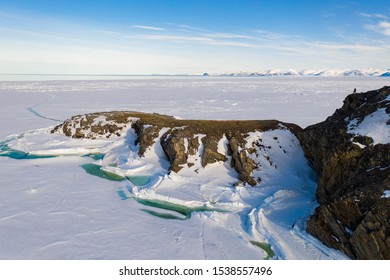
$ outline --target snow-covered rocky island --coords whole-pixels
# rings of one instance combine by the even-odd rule
[[[25,187],[26,199],[25,212],[12,211],[12,195],[8,195],[5,204],[10,214],[0,219],[6,226],[0,235],[0,242],[6,244],[6,239],[24,230],[31,231],[29,239],[4,245],[0,258],[113,259],[117,258],[140,259],[390,259],[390,201],[388,193],[390,189],[390,87],[385,87],[379,90],[351,94],[345,99],[343,107],[322,122],[303,129],[295,124],[274,120],[190,120],[158,114],[129,111],[110,111],[77,115],[54,127],[35,130],[8,138],[0,144],[0,156],[24,173],[20,184],[28,184],[28,176],[45,178],[45,186]],[[47,189],[59,180],[66,180],[61,189]],[[34,203],[34,194],[44,191],[46,197]],[[41,211],[42,221],[36,220],[37,212]],[[39,208],[35,203],[48,202]],[[30,223],[28,216],[36,217]]]

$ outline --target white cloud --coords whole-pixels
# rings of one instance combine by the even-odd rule
[[[259,34],[262,39],[272,40],[276,40],[283,39],[292,38],[292,36],[289,36],[284,34],[273,32],[268,31],[264,30],[255,30],[255,32]]]
[[[382,21],[375,25],[371,24],[368,24],[364,25],[364,28],[368,30],[372,30],[378,33],[388,36],[390,36],[390,22],[388,21]]]
[[[213,45],[218,46],[216,45],[223,46],[237,47],[250,48],[260,48],[260,46],[255,44],[240,42],[222,41],[216,41],[212,40],[214,41],[207,41],[203,42],[204,44]]]
[[[383,50],[383,47],[377,46],[366,45],[358,44],[344,44],[329,42],[310,42],[308,44],[314,47],[325,50],[341,50],[345,51],[366,52],[375,52]]]
[[[157,35],[143,34],[140,34],[136,35],[130,35],[125,37],[133,39],[154,40],[159,41],[178,42],[210,42],[214,41],[212,39],[200,36],[193,36],[173,35]]]
[[[159,31],[163,31],[166,29],[164,28],[156,27],[152,26],[136,25],[132,25],[133,28],[143,29],[150,30]]]
[[[132,35],[126,36],[127,38],[136,39],[150,40],[171,42],[180,43],[186,43],[190,42],[200,44],[218,46],[216,45],[222,46],[241,47],[254,48],[258,48],[261,46],[254,43],[243,42],[237,41],[228,41],[224,39],[235,39],[233,38],[239,39],[248,38],[250,37],[228,34],[223,34],[215,36],[212,34],[198,35],[200,36],[192,35],[157,35],[141,34],[136,35]]]
[[[390,22],[385,21],[381,21],[383,22],[380,22],[378,26],[379,26],[380,32],[385,35],[390,36]]]
[[[190,32],[211,32],[210,30],[202,28],[192,26],[184,24],[178,24],[170,22],[166,23],[166,24],[174,27],[178,29],[177,30],[181,31]]]
[[[390,18],[382,14],[372,14],[364,13],[360,13],[358,14],[366,18],[376,18],[386,20]]]
[[[253,37],[251,36],[243,35],[239,34],[221,33],[207,33],[209,34],[204,34],[204,36],[213,38],[230,39],[253,39]]]

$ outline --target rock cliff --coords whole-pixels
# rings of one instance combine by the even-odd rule
[[[355,93],[347,96],[342,107],[323,122],[309,127],[297,133],[307,157],[319,175],[317,194],[320,205],[315,211],[307,223],[307,231],[324,242],[327,246],[341,250],[352,258],[363,259],[390,259],[390,199],[384,195],[385,191],[390,189],[390,117],[390,87],[385,87],[381,89],[364,93]]]

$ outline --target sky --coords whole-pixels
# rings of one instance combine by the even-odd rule
[[[295,70],[312,69],[357,69],[373,67],[380,69],[390,69],[390,0],[364,0],[347,1],[325,0],[320,1],[262,0],[118,0],[76,0],[59,1],[39,0],[0,0],[0,74],[181,74],[220,73],[244,71],[249,72],[261,71],[269,69]]]

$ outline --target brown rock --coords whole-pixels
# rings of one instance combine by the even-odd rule
[[[390,230],[389,219],[390,199],[382,198],[383,190],[390,190],[390,144],[381,144],[373,145],[373,139],[367,136],[355,136],[348,133],[348,124],[350,120],[357,119],[359,123],[367,116],[381,108],[390,109],[390,102],[388,98],[390,94],[390,87],[386,87],[371,92],[350,94],[345,100],[343,107],[339,109],[331,116],[321,123],[308,127],[298,134],[306,155],[313,165],[319,175],[317,194],[318,199],[321,205],[317,208],[307,223],[307,231],[317,237],[329,247],[340,249],[352,258],[363,259],[390,259],[389,251],[390,247],[388,242]],[[354,141],[366,146],[364,148],[352,143]]]

